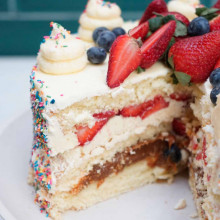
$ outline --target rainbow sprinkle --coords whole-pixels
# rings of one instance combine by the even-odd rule
[[[31,100],[33,116],[34,122],[33,121],[34,140],[32,149],[32,153],[31,166],[34,172],[34,184],[37,191],[41,185],[44,189],[48,191],[51,189],[52,181],[51,171],[50,164],[50,158],[51,150],[48,146],[47,129],[47,120],[45,119],[43,114],[45,110],[45,107],[48,103],[48,99],[51,99],[50,103],[53,104],[56,102],[48,94],[44,99],[43,96],[44,95],[43,91],[39,92],[36,88],[35,83],[35,73],[37,70],[37,66],[34,66],[31,73],[30,79],[31,87],[30,91],[31,95]],[[48,216],[48,208],[50,207],[50,203],[48,201],[39,199],[39,194],[37,193],[35,200],[35,202],[39,203],[41,208],[41,212],[46,211],[46,215]],[[41,87],[43,87],[45,82],[41,80],[36,80],[36,82],[41,84]]]

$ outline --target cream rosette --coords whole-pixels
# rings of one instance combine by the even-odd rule
[[[80,25],[78,32],[81,39],[90,42],[92,42],[92,35],[94,30],[99,27],[103,27],[103,26],[111,30],[112,29],[116,27],[121,27],[123,24],[123,20],[121,16],[121,10],[117,4],[103,1],[101,0],[89,0],[89,1],[84,12],[80,17],[79,21]]]
[[[40,47],[40,51],[37,58],[38,66],[42,72],[49,74],[58,75],[68,74],[81,71],[85,67],[87,63],[86,49],[84,42],[71,35],[70,32],[65,29],[57,23],[50,23],[53,28],[50,36],[45,36],[43,41]]]
[[[190,21],[197,17],[196,12],[196,8],[199,7],[200,7],[200,1],[198,0],[171,0],[168,4],[168,10],[171,11],[175,11],[180,13],[186,16]]]

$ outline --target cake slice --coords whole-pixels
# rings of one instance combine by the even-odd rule
[[[38,65],[33,69],[31,77],[31,96],[34,119],[34,144],[32,154],[32,167],[31,171],[37,191],[36,201],[40,203],[42,210],[46,209],[49,214],[54,217],[60,212],[70,209],[82,209],[123,192],[160,179],[167,180],[186,167],[188,153],[183,149],[187,139],[175,137],[172,128],[173,119],[182,117],[185,113],[184,107],[188,105],[191,89],[185,88],[179,93],[179,86],[170,84],[169,69],[159,62],[140,74],[135,70],[119,87],[112,89],[106,85],[106,77],[108,66],[108,60],[99,67],[87,63],[84,69],[74,74],[68,74],[69,69],[64,67],[69,62],[74,63],[77,58],[70,61],[62,60],[50,61],[51,68],[43,64],[50,58],[49,44],[54,44],[60,54],[64,53],[71,57],[69,46],[78,42],[78,48],[82,41],[72,36],[60,25],[53,23],[52,35],[42,44],[38,58]],[[50,75],[54,64],[56,72],[60,71],[58,76]],[[43,63],[44,56],[48,56]],[[62,69],[57,67],[62,64]]]
[[[54,219],[59,218],[60,214],[71,209],[80,210],[107,199],[149,183],[160,181],[169,181],[179,172],[189,166],[190,174],[190,183],[201,219],[219,219],[220,208],[219,189],[219,121],[219,99],[216,106],[210,100],[209,95],[213,87],[207,80],[216,63],[220,56],[219,49],[220,43],[219,38],[220,32],[213,32],[199,37],[189,38],[184,31],[180,33],[186,39],[175,38],[177,43],[173,42],[179,26],[178,18],[174,18],[161,24],[153,34],[148,31],[152,26],[148,20],[142,20],[142,24],[136,27],[137,23],[127,22],[123,23],[118,19],[118,23],[108,29],[121,26],[132,30],[127,34],[117,37],[111,47],[109,54],[97,47],[92,47],[91,38],[94,29],[81,32],[80,37],[73,35],[59,24],[51,22],[52,31],[50,36],[45,36],[40,48],[37,60],[37,64],[33,69],[30,79],[31,83],[31,98],[34,126],[34,138],[29,179],[36,189],[36,202],[40,205],[41,209]],[[82,21],[91,17],[91,12],[104,16],[101,9],[107,7],[106,12],[107,19],[114,15],[120,16],[118,7],[99,1],[90,0],[86,11],[81,18],[81,28],[87,27]],[[164,4],[164,0],[154,0],[150,6]],[[143,40],[141,45],[139,37]],[[146,13],[142,18],[147,18]],[[112,40],[106,37],[107,41]]]

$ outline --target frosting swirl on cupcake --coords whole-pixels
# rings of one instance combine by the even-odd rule
[[[171,11],[175,11],[180,13],[184,15],[190,20],[192,20],[197,17],[196,12],[196,8],[201,6],[199,0],[173,0],[168,3],[168,10]]]
[[[40,51],[37,58],[38,66],[42,72],[55,75],[60,75],[72,73],[77,72],[81,70],[86,66],[87,62],[86,50],[85,45],[82,41],[71,35],[70,32],[63,28],[60,24],[51,22],[51,25],[53,28],[50,36],[45,36],[43,41],[40,47]]]
[[[86,9],[82,15],[81,15],[79,20],[80,26],[78,31],[81,39],[87,41],[92,42],[92,34],[95,29],[103,26],[111,30],[112,29],[116,27],[121,27],[123,24],[123,20],[121,16],[121,10],[118,5],[114,3],[106,2],[102,0],[89,0]]]

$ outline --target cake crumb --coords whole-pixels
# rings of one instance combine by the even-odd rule
[[[180,199],[176,205],[175,205],[174,209],[177,210],[184,209],[186,206],[186,200],[184,199]]]
[[[196,213],[194,213],[190,215],[190,218],[194,218],[192,219],[198,218],[198,214]]]
[[[174,178],[172,177],[168,179],[167,182],[170,186],[174,181]]]

